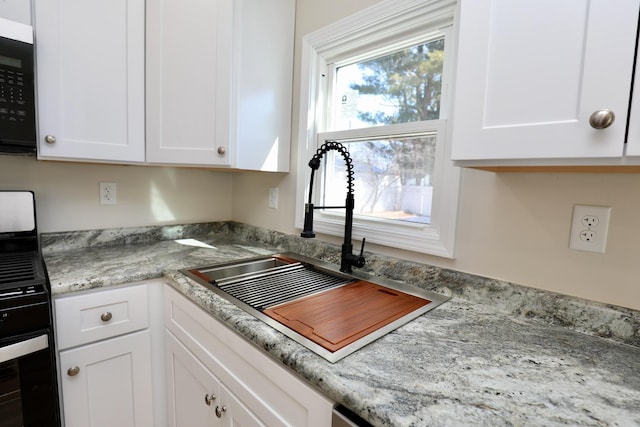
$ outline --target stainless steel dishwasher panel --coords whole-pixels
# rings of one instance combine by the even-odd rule
[[[332,427],[373,427],[372,425],[347,408],[342,405],[338,404],[334,408],[332,415]]]

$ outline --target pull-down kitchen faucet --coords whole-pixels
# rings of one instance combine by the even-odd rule
[[[346,148],[341,143],[334,141],[326,141],[316,152],[308,164],[312,169],[311,173],[308,202],[305,205],[305,210],[304,227],[300,237],[307,238],[312,238],[316,236],[313,230],[313,209],[325,209],[341,208],[345,208],[345,222],[344,241],[342,247],[340,271],[347,273],[352,273],[352,266],[360,268],[364,266],[365,260],[363,254],[365,240],[363,237],[360,255],[353,255],[352,235],[354,202],[353,181],[353,168],[351,158]],[[347,169],[347,192],[345,206],[323,206],[315,207],[312,201],[312,191],[315,171],[319,169],[320,165],[320,161],[324,154],[331,150],[336,150],[343,156]]]

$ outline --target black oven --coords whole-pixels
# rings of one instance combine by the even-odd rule
[[[51,308],[50,289],[43,260],[39,248],[35,220],[35,206],[33,193],[0,191],[0,427],[44,427],[60,425]]]
[[[52,371],[52,365],[49,342],[49,334],[48,330],[44,330],[4,340],[0,344],[0,351],[10,354],[10,360],[0,359],[0,426],[5,427],[44,426],[58,426],[56,404],[51,397],[55,395],[53,388],[55,383],[51,375]]]

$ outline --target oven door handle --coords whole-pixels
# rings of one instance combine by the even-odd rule
[[[0,363],[2,363],[21,357],[28,355],[47,348],[48,346],[48,334],[44,334],[36,337],[0,348]]]

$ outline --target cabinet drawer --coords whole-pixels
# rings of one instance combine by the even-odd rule
[[[147,328],[148,324],[148,289],[146,285],[140,285],[124,288],[114,289],[92,293],[59,298],[55,300],[56,331],[59,350]]]

